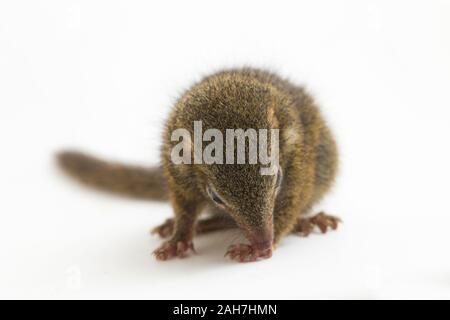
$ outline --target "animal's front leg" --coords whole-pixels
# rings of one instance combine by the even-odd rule
[[[307,168],[299,163],[295,163],[287,170],[286,178],[281,191],[277,198],[274,213],[274,245],[277,245],[284,236],[291,232],[297,221],[299,212],[305,212],[309,211],[311,204],[311,199],[314,186],[314,171]]]
[[[198,199],[187,197],[185,195],[174,193],[172,198],[172,202],[175,213],[175,222],[172,237],[157,249],[154,252],[155,257],[159,260],[166,260],[175,257],[184,257],[188,255],[190,251],[194,251],[194,247],[192,241],[194,233],[195,225],[196,220],[201,210],[202,205]]]
[[[193,234],[193,230],[195,219],[187,214],[176,219],[175,224],[175,229],[172,237],[157,249],[154,252],[155,257],[159,260],[166,260],[175,257],[184,257],[188,255],[189,251],[194,251],[193,242],[192,243]]]
[[[277,201],[278,205],[276,207],[274,217],[274,246],[276,246],[282,238],[290,232],[296,224],[298,216],[298,212],[305,210],[301,199],[297,199],[298,196],[292,195],[292,200],[284,202],[283,200]]]

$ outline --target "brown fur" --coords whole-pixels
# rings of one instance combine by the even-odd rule
[[[135,166],[125,165],[113,162],[107,162],[79,152],[71,151],[65,151],[57,154],[57,159],[61,167],[70,175],[77,179],[81,182],[104,191],[112,192],[139,199],[146,199],[159,200],[163,201],[167,200],[167,184],[161,168],[156,167],[150,168],[146,168]]]
[[[273,247],[288,233],[294,231],[299,219],[308,213],[313,205],[323,197],[333,183],[337,169],[337,148],[332,136],[312,98],[300,87],[296,86],[272,73],[255,69],[246,68],[224,71],[208,76],[188,90],[178,101],[169,116],[163,135],[162,164],[164,180],[159,171],[113,165],[75,153],[63,153],[60,157],[61,164],[71,174],[92,185],[130,195],[162,199],[167,191],[176,216],[171,224],[172,237],[155,252],[156,257],[163,260],[176,256],[183,256],[192,246],[193,235],[203,227],[205,232],[237,225],[243,230],[251,245],[234,246],[228,253],[232,258],[242,261],[271,257]],[[175,165],[171,160],[170,155],[173,146],[179,142],[171,142],[171,133],[178,128],[188,129],[193,137],[193,121],[202,121],[204,131],[210,128],[218,129],[225,135],[225,129],[254,128],[280,129],[279,159],[283,174],[282,184],[278,192],[274,190],[276,176],[263,176],[259,174],[260,165],[190,164]],[[200,222],[196,230],[198,218],[204,207],[213,205],[205,189],[211,185],[227,203],[221,214],[226,214],[228,219],[219,220],[212,218],[206,223]]]

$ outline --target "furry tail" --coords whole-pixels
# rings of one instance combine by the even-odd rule
[[[66,173],[83,183],[101,190],[141,199],[149,199],[163,201],[167,199],[167,184],[161,168],[157,167],[147,168],[124,165],[119,163],[107,162],[79,152],[65,151],[57,154],[57,159],[60,166]]]

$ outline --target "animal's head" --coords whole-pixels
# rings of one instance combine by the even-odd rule
[[[222,134],[223,150],[214,150],[223,153],[223,164],[204,164],[200,166],[200,187],[208,198],[217,206],[229,213],[253,244],[263,247],[271,246],[273,239],[273,213],[276,197],[282,181],[282,171],[279,164],[278,133],[279,126],[274,107],[275,103],[281,103],[269,88],[255,83],[251,85],[230,79],[225,85],[221,83],[221,89],[210,88],[206,109],[211,110],[206,114],[202,113],[203,130],[215,129]],[[207,148],[208,142],[203,144]],[[215,137],[209,140],[216,141]]]
[[[271,246],[273,238],[273,213],[275,201],[278,192],[281,185],[282,177],[281,169],[277,167],[274,175],[261,175],[260,169],[259,165],[240,164],[228,165],[215,165],[202,169],[204,179],[202,185],[204,189],[205,193],[212,203],[228,212],[242,230],[253,244],[263,247]]]

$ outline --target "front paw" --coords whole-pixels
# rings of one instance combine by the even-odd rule
[[[153,252],[157,260],[164,261],[176,257],[183,258],[189,255],[189,251],[195,252],[192,241],[175,241],[169,240],[171,241],[166,242]]]
[[[240,262],[251,262],[270,258],[272,255],[272,247],[264,248],[257,248],[256,246],[247,244],[238,244],[236,245],[231,245],[225,255],[231,259]]]

